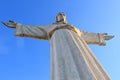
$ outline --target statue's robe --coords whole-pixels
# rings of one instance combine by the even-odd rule
[[[16,36],[26,37],[30,37],[40,39],[49,40],[51,44],[51,80],[111,80],[96,58],[89,48],[87,44],[94,44],[105,45],[104,34],[94,33],[90,33],[79,30],[76,28],[72,27],[72,28],[68,26],[62,27],[60,26],[64,26],[64,24],[58,23],[59,24],[55,24],[44,26],[30,26],[18,24],[16,28]]]

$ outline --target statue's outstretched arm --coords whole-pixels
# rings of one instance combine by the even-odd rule
[[[108,40],[112,39],[114,36],[110,36],[106,34],[108,33],[93,33],[81,31],[82,33],[82,35],[81,35],[88,45],[89,44],[98,44],[102,46],[106,45],[105,41]]]
[[[29,37],[41,39],[48,40],[47,31],[47,27],[49,26],[35,26],[25,25],[17,23],[14,21],[10,20],[8,24],[8,22],[3,22],[2,20],[2,23],[6,26],[10,28],[15,28],[16,30],[15,36],[16,34],[16,36],[25,37]]]

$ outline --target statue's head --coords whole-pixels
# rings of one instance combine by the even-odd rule
[[[57,23],[62,22],[63,23],[67,23],[66,16],[63,12],[62,12],[58,13],[58,15],[56,17],[56,21]]]

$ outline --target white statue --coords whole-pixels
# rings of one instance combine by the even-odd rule
[[[108,40],[114,37],[112,36],[107,36],[107,34],[105,33],[90,33],[82,31],[67,23],[66,17],[64,13],[59,13],[56,17],[56,21],[54,24],[43,26],[35,26],[23,25],[15,22],[11,20],[9,21],[10,23],[5,22],[1,22],[8,27],[17,29],[16,30],[16,36],[24,37],[28,37],[40,39],[49,40],[51,44],[51,80],[111,80],[107,73],[105,71],[97,60],[94,55],[89,48],[87,44],[94,44],[105,45],[105,40]]]

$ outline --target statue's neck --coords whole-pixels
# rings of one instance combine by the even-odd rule
[[[68,23],[60,22],[56,22],[53,24],[66,24]]]

